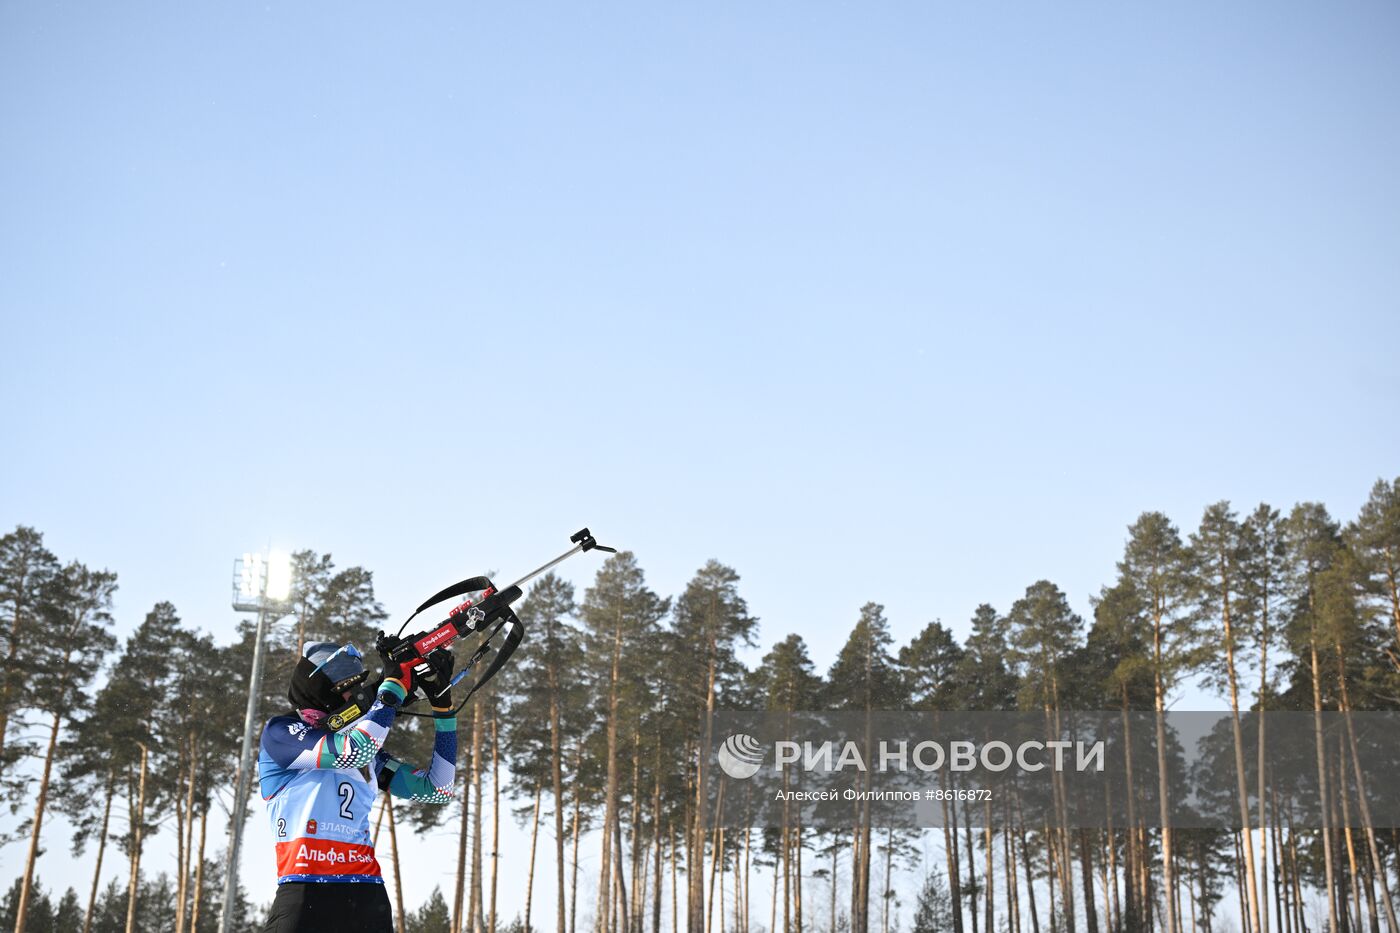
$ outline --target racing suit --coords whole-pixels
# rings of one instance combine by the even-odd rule
[[[310,931],[389,933],[391,926],[389,905],[369,826],[369,813],[378,790],[417,802],[444,803],[452,799],[457,751],[456,718],[450,715],[434,719],[435,733],[431,765],[416,771],[381,750],[405,693],[403,685],[393,679],[384,681],[368,714],[336,733],[311,726],[295,715],[276,716],[265,724],[260,744],[259,777],[275,843],[279,887],[264,933],[306,933]]]

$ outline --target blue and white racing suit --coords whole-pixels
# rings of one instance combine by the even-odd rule
[[[384,884],[369,829],[369,814],[377,791],[386,789],[395,796],[413,801],[441,804],[452,799],[457,751],[456,717],[434,718],[435,734],[431,764],[427,769],[413,770],[381,750],[406,690],[397,680],[388,679],[383,684],[368,714],[337,732],[311,727],[294,714],[275,717],[265,724],[260,745],[259,770],[261,793],[266,802],[276,847],[278,882],[354,882]]]

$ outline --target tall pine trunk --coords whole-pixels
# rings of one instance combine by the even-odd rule
[[[881,933],[889,933],[889,914],[891,901],[893,896],[892,877],[893,833],[894,832],[893,821],[887,828],[887,846],[885,864],[885,883],[882,895],[882,910]]]
[[[41,830],[46,808],[49,785],[61,719],[61,714],[56,711],[53,715],[50,739],[47,747],[33,822],[26,865],[17,906],[15,933],[24,933],[26,925],[30,894],[33,885],[35,864],[37,859]]]
[[[1322,720],[1322,703],[1319,680],[1320,676],[1316,638],[1312,637],[1309,644],[1314,708],[1314,735],[1316,764],[1319,782],[1319,797],[1322,814],[1322,834],[1327,902],[1328,906],[1328,933],[1338,933],[1338,911],[1332,842],[1332,822],[1330,814],[1326,759]]]
[[[1157,747],[1159,815],[1161,820],[1163,878],[1167,933],[1181,933],[1177,911],[1173,851],[1173,833],[1171,828],[1167,758],[1167,744],[1165,724],[1165,688],[1162,669],[1162,647],[1161,612],[1154,615],[1153,641],[1154,661],[1154,701]]]
[[[1261,896],[1260,925],[1261,933],[1269,933],[1270,921],[1268,908],[1269,856],[1268,824],[1266,809],[1267,796],[1266,787],[1266,708],[1268,696],[1268,652],[1270,636],[1268,617],[1268,597],[1266,592],[1262,605],[1262,612],[1260,636],[1260,683],[1258,695],[1257,727],[1256,784],[1258,799],[1258,824],[1260,828],[1260,843],[1262,851],[1260,861],[1260,886]]]
[[[1081,827],[1078,831],[1080,843],[1081,878],[1085,904],[1085,917],[1089,933],[1098,933],[1098,917],[1093,885],[1093,868],[1092,851],[1088,830]],[[991,925],[989,921],[988,928],[990,933]]]
[[[1023,825],[1018,832],[1017,846],[1021,854],[1027,891],[1026,897],[1031,919],[1032,933],[1040,933],[1040,927],[1035,890],[1033,869],[1026,839],[1026,832]]]
[[[606,733],[606,773],[604,819],[601,843],[600,876],[598,888],[597,933],[611,933],[611,922],[614,894],[612,872],[613,827],[617,818],[617,795],[618,785],[617,762],[617,724],[619,701],[618,690],[622,636],[622,621],[620,615],[615,624],[608,696],[608,717]]]
[[[1009,817],[1003,828],[1002,837],[1003,846],[1002,854],[1005,896],[1008,921],[1008,933],[1020,933],[1019,893],[1017,888],[1013,844],[1013,837]]]
[[[565,885],[565,844],[563,806],[562,767],[562,754],[560,728],[560,710],[554,671],[550,668],[550,717],[551,773],[554,809],[556,860],[556,933],[565,933],[566,916]]]
[[[672,914],[672,933],[679,933],[679,899],[677,855],[677,847],[673,827],[668,823],[668,836],[670,847],[670,867]]]
[[[624,925],[629,933],[641,933],[641,908],[642,886],[640,879],[642,860],[641,833],[640,753],[640,734],[634,729],[633,733],[632,806],[630,817],[631,843],[629,860],[631,873],[631,899],[630,922]]]
[[[958,846],[955,817],[950,816],[948,801],[948,786],[946,773],[940,770],[939,779],[943,793],[940,799],[945,855],[946,871],[952,909],[953,933],[963,933],[963,924]]]
[[[751,827],[746,826],[745,831],[743,854],[743,912],[742,933],[748,933],[749,927],[751,886],[750,845]]]
[[[126,923],[125,928],[126,933],[132,933],[135,928],[137,902],[139,891],[139,872],[144,832],[144,821],[149,749],[144,743],[138,743],[140,750],[139,778],[134,822],[131,828],[132,839],[130,855],[130,873]]]
[[[985,855],[984,874],[986,927],[989,933],[995,933],[995,898],[994,857],[995,853],[991,798],[987,798],[984,808],[984,839]]]
[[[705,796],[708,773],[708,756],[712,743],[716,685],[716,648],[715,639],[712,634],[709,642],[703,746],[697,751],[694,821],[688,866],[690,873],[688,888],[688,933],[706,933],[703,879],[705,845],[706,841],[705,815]]]
[[[1250,827],[1250,816],[1244,757],[1244,743],[1240,717],[1239,694],[1235,661],[1230,594],[1230,572],[1228,555],[1221,554],[1217,563],[1222,582],[1221,601],[1227,677],[1232,720],[1233,749],[1236,773],[1236,790],[1243,834],[1242,844],[1249,927],[1257,933],[1263,933],[1260,911],[1260,899],[1252,834]]]
[[[1288,841],[1288,851],[1287,855],[1290,863],[1290,870],[1294,907],[1294,917],[1295,929],[1301,932],[1307,930],[1303,912],[1304,908],[1304,902],[1302,890],[1302,875],[1297,846],[1297,834],[1292,816],[1292,802],[1290,798]]]
[[[1360,759],[1354,728],[1343,646],[1338,640],[1336,647],[1338,666],[1341,705],[1345,727],[1345,741],[1349,754],[1358,797],[1360,813],[1370,859],[1382,888],[1382,899],[1390,933],[1400,933],[1385,864],[1380,857],[1368,797],[1365,778]],[[1341,793],[1345,799],[1346,790],[1344,781]],[[1368,896],[1372,892],[1368,882]]]
[[[482,790],[481,757],[483,737],[483,716],[480,702],[473,705],[471,789],[473,799],[471,809],[472,839],[471,868],[468,895],[468,921],[474,933],[483,933],[484,926],[482,846]]]
[[[800,810],[794,825],[795,841],[794,839],[795,851],[794,863],[795,869],[795,894],[794,907],[795,933],[804,933],[803,904],[803,876],[802,863],[803,837]]]
[[[524,933],[531,933],[531,915],[534,873],[535,873],[537,843],[539,826],[539,819],[543,784],[538,784],[536,790],[531,827],[531,837],[530,854],[528,863],[524,913]]]
[[[178,871],[179,877],[177,886],[178,896],[176,923],[176,933],[184,933],[191,871],[193,834],[194,826],[194,794],[198,769],[196,765],[197,741],[197,733],[191,733],[188,738],[189,752],[189,775],[183,810],[184,820],[188,825],[181,828],[182,830]]]
[[[457,933],[462,930],[464,903],[466,897],[468,844],[471,808],[470,803],[470,768],[461,770],[462,789],[459,796],[460,808],[456,872],[454,882],[454,899],[452,915],[452,930]]]
[[[1337,774],[1337,793],[1335,797],[1341,801],[1343,835],[1346,848],[1353,900],[1356,913],[1356,926],[1360,928],[1360,915],[1362,908],[1362,892],[1363,886],[1359,863],[1357,856],[1348,796],[1346,757],[1339,747]],[[1367,899],[1372,928],[1378,931],[1379,925],[1374,902],[1373,892],[1369,885],[1365,885],[1365,894]]]
[[[963,809],[962,828],[967,849],[968,879],[969,896],[968,901],[972,922],[972,933],[980,933],[979,919],[978,882],[976,874],[976,851],[966,804]],[[956,810],[958,804],[955,800],[952,807]]]
[[[194,876],[194,889],[190,917],[190,929],[193,933],[198,930],[198,923],[202,901],[203,883],[204,857],[206,838],[208,807],[207,803],[201,808],[199,841]]]
[[[722,778],[719,785],[716,802],[716,826],[711,844],[709,890],[708,895],[702,899],[707,908],[704,919],[704,933],[710,933],[711,929],[714,900],[715,883],[718,865],[722,856],[723,834],[722,816],[725,792],[728,782]]]
[[[492,787],[493,801],[491,859],[489,888],[490,894],[487,928],[491,933],[495,933],[497,926],[497,904],[500,827],[500,778],[499,767],[498,722],[494,701],[492,706],[491,733]]]
[[[405,924],[400,853],[397,843],[396,823],[391,794],[385,794],[385,803],[390,839],[391,856],[394,864],[395,896],[395,917],[397,933],[405,933]]]
[[[109,771],[106,787],[102,822],[98,837],[99,841],[89,901],[85,915],[82,933],[90,933],[92,924],[108,832],[112,802],[115,795],[115,774]]]
[[[614,927],[617,933],[630,933],[630,917],[628,907],[628,896],[623,857],[624,849],[620,814],[613,826],[615,871],[614,884],[616,910],[613,916]]]
[[[654,860],[655,894],[653,905],[653,933],[661,933],[663,851],[662,853],[663,840],[661,830],[660,736],[657,740],[654,776],[652,827],[655,840]],[[667,834],[669,837],[669,825]]]
[[[570,887],[569,924],[569,933],[576,933],[580,830],[580,815],[582,788],[576,783],[575,788],[572,821],[572,861]],[[582,742],[576,745],[574,775],[580,774],[582,756]]]
[[[183,933],[183,921],[186,872],[186,863],[185,828],[186,822],[184,800],[177,794],[174,799],[174,807],[176,822],[176,840],[177,844],[176,861],[176,926],[175,933]],[[177,766],[175,786],[178,787],[185,782],[185,770],[184,751],[182,747]]]

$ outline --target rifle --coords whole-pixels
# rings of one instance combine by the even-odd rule
[[[473,576],[446,587],[420,604],[392,636],[382,630],[376,639],[376,648],[386,664],[398,665],[418,660],[444,675],[451,670],[453,659],[449,646],[458,639],[473,634],[481,634],[481,641],[448,685],[454,686],[470,673],[490,650],[495,652],[462,701],[452,711],[453,715],[466,705],[472,695],[496,674],[511,656],[524,638],[524,625],[511,607],[521,596],[524,584],[578,553],[595,550],[616,554],[616,549],[598,544],[587,527],[570,536],[574,547],[499,590],[487,576]],[[404,630],[421,612],[462,595],[468,597],[449,611],[447,618],[426,631],[404,636]],[[499,647],[492,644],[497,635],[505,636]],[[431,714],[404,712],[405,715],[427,716]],[[417,699],[415,695],[404,702],[405,707]]]

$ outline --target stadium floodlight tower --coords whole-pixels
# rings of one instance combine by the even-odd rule
[[[232,606],[238,612],[257,612],[257,621],[243,735],[237,773],[234,807],[231,813],[224,897],[219,927],[220,933],[227,933],[231,928],[232,909],[235,896],[242,835],[253,770],[252,745],[258,718],[257,703],[261,685],[265,634],[268,626],[290,612],[289,600],[292,578],[290,557],[275,551],[265,555],[250,553],[235,561]]]

